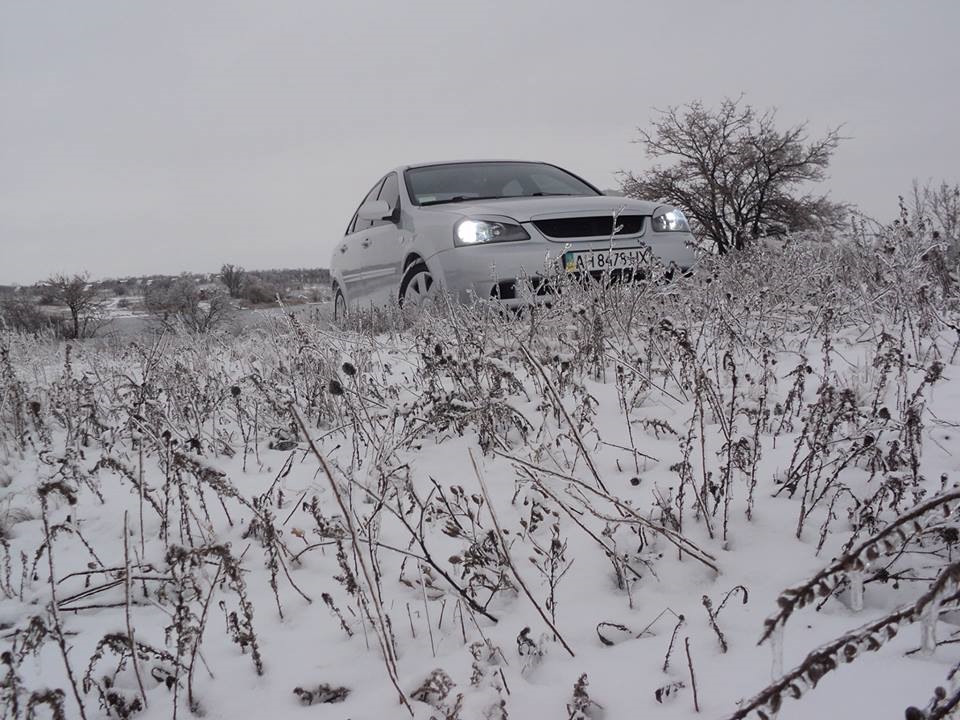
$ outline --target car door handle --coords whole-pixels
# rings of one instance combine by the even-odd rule
[[[371,244],[371,242],[370,238],[364,238],[361,242],[361,246],[364,248],[369,248]]]

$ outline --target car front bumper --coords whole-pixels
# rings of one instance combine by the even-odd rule
[[[685,271],[693,266],[695,259],[692,236],[687,233],[648,234],[642,237],[629,239],[587,241],[577,240],[565,243],[535,238],[525,241],[494,243],[471,246],[459,246],[441,251],[427,259],[428,266],[446,292],[461,302],[497,298],[509,305],[525,304],[548,292],[543,279],[556,276],[562,270],[561,263],[565,252],[625,250],[649,246],[654,258],[668,267],[675,267]],[[534,297],[520,290],[526,285],[534,291]]]

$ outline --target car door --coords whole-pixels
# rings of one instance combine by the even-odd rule
[[[356,211],[336,251],[337,265],[346,301],[354,307],[367,305],[370,301],[366,279],[366,275],[369,269],[371,240],[368,236],[372,223],[359,217]],[[383,184],[382,177],[367,194],[359,206],[376,199]]]
[[[402,213],[398,176],[396,172],[391,172],[385,178],[376,199],[386,202],[390,209],[390,217],[374,222],[367,232],[369,264],[365,278],[367,285],[366,291],[372,303],[382,306],[397,302],[404,247],[404,232],[401,221]]]

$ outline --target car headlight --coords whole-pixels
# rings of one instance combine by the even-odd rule
[[[652,218],[652,227],[655,232],[690,232],[689,224],[683,212],[675,208],[663,208],[656,211]]]
[[[473,245],[497,242],[516,241],[529,239],[528,233],[518,224],[507,219],[475,219],[467,218],[458,222],[454,229],[454,240],[456,245]]]

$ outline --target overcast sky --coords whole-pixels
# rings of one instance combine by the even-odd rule
[[[629,142],[657,108],[701,98],[711,104],[742,92],[754,106],[776,106],[784,123],[808,120],[814,133],[843,122],[849,139],[836,153],[827,185],[835,199],[857,203],[868,214],[887,220],[913,177],[960,180],[960,41],[960,0],[689,0],[493,0],[265,1],[0,0],[0,283],[31,283],[57,272],[89,271],[94,277],[217,270],[224,261],[254,268],[328,266],[330,251],[368,187],[391,166],[426,160],[481,157],[545,159],[567,167],[603,187],[614,187],[617,169],[642,169],[647,162],[641,146]]]

